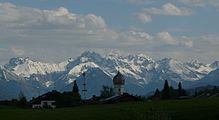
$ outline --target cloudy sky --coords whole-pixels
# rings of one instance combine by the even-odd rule
[[[189,61],[193,59],[197,59],[202,62],[209,63],[219,59],[219,0],[0,0],[0,64],[4,64],[12,57],[30,57],[37,60],[50,61],[56,62],[64,60],[70,57],[75,57],[87,50],[93,50],[101,53],[105,53],[112,50],[118,50],[125,54],[130,53],[144,53],[156,59],[160,59],[166,57],[170,57],[185,61]]]

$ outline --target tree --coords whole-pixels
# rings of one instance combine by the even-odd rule
[[[178,85],[178,90],[182,90],[182,86],[180,81]]]
[[[178,96],[184,96],[185,95],[185,91],[182,87],[182,85],[180,81],[178,85],[178,91],[177,89],[178,93]]]
[[[172,99],[177,97],[178,95],[178,91],[176,90],[171,86],[169,88],[169,98],[171,98]]]
[[[152,97],[151,95],[152,99],[159,100],[161,96],[161,93],[158,88],[157,88],[153,96]]]
[[[80,94],[76,92],[71,92],[73,91],[69,92],[65,92],[61,93],[56,91],[55,90],[52,94],[53,97],[56,102],[55,103],[57,107],[70,107],[74,106],[79,105],[81,100],[80,95]]]
[[[158,88],[157,88],[154,95],[156,97],[160,95],[160,92]]]
[[[110,97],[114,95],[113,88],[108,86],[102,86],[101,94],[100,97],[105,98]]]
[[[162,99],[169,99],[170,97],[170,88],[167,80],[165,80],[164,87],[162,91]]]
[[[25,96],[22,91],[20,91],[19,96],[19,100],[17,105],[20,107],[26,107],[27,105],[27,100]]]
[[[77,93],[79,92],[79,89],[77,85],[76,81],[75,79],[72,92]]]
[[[218,89],[217,86],[214,86],[212,91],[213,93],[217,93]]]
[[[182,87],[181,82],[179,82],[178,87],[178,96],[182,96]]]

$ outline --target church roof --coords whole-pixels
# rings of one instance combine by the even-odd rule
[[[116,76],[114,76],[113,81],[114,84],[119,85],[124,85],[125,81],[124,77],[118,70],[118,74],[117,72]]]

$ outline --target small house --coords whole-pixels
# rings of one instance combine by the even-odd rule
[[[56,102],[54,98],[56,94],[60,94],[58,92],[54,90],[54,91],[46,93],[36,98],[33,98],[30,102],[32,106],[32,108],[52,108],[52,109],[56,108],[55,102]]]
[[[55,109],[56,107],[56,105],[54,105],[55,101],[53,100],[44,100],[46,101],[42,100],[40,104],[32,104],[32,108],[50,108]]]

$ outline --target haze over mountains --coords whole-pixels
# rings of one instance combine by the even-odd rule
[[[0,99],[8,99],[17,98],[20,91],[22,91],[27,97],[29,99],[37,96],[48,91],[55,89],[59,91],[70,91],[72,88],[72,82],[76,79],[80,90],[82,90],[82,73],[85,72],[86,74],[87,89],[88,89],[87,97],[91,97],[93,95],[99,95],[102,85],[112,86],[112,77],[116,74],[118,70],[124,75],[126,79],[125,88],[126,91],[132,94],[145,95],[149,92],[153,91],[157,88],[162,88],[164,80],[168,80],[172,86],[176,86],[179,82],[183,82],[183,87],[187,88],[191,88],[200,86],[211,85],[219,85],[219,61],[216,61],[210,64],[201,63],[197,61],[183,62],[170,58],[165,58],[160,60],[156,60],[144,54],[132,55],[123,56],[115,53],[110,53],[104,56],[94,52],[86,51],[79,56],[75,59],[69,59],[65,61],[55,64],[56,63],[46,63],[38,61],[35,61],[30,58],[11,58],[8,63],[0,68]]]

